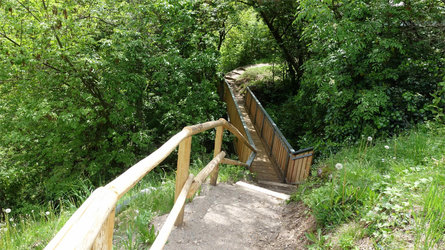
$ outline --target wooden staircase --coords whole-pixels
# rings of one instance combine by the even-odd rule
[[[234,124],[249,140],[257,149],[256,156],[253,160],[252,164],[249,164],[251,171],[256,174],[258,182],[284,182],[290,184],[297,184],[302,182],[309,176],[313,155],[313,148],[307,148],[296,151],[292,147],[250,89],[238,85],[237,80],[247,68],[243,67],[229,72],[225,77],[225,82],[224,99],[227,104],[228,112],[230,120],[236,120]],[[240,149],[240,147],[235,148]]]
[[[270,159],[260,137],[251,120],[246,110],[244,100],[241,94],[235,89],[234,91],[234,95],[246,125],[249,131],[255,146],[257,150],[256,156],[251,166],[250,170],[256,174],[256,178],[260,181],[282,182],[282,177],[279,171],[275,168]],[[225,78],[229,83],[233,83],[236,79]]]

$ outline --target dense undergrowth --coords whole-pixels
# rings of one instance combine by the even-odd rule
[[[445,247],[445,138],[445,128],[443,124],[426,123],[399,136],[378,141],[366,137],[361,140],[359,145],[344,149],[320,162],[314,167],[313,176],[292,196],[293,200],[301,200],[310,208],[317,221],[319,231],[308,236],[313,242],[313,248],[346,248],[365,247],[395,249],[415,248],[420,249],[441,249]]]

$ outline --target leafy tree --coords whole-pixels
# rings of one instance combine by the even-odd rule
[[[131,2],[94,0],[85,2],[51,2],[43,1],[1,1],[0,6],[0,61],[0,98],[0,207],[22,206],[26,203],[33,204],[62,197],[77,187],[80,179],[87,179],[97,186],[122,172],[137,160],[147,155],[183,126],[218,118],[222,115],[223,107],[218,99],[215,86],[220,20],[221,15],[213,12],[215,7],[226,10],[216,3],[205,1],[182,1],[164,0]],[[201,147],[206,138],[194,142],[195,147]]]
[[[444,40],[445,6],[442,1],[406,1],[400,2],[383,0],[375,1],[317,1],[307,0],[301,2],[301,9],[298,14],[298,19],[307,22],[304,29],[303,37],[309,45],[310,59],[305,62],[302,90],[294,100],[296,106],[300,107],[302,130],[308,132],[301,138],[301,142],[340,145],[346,141],[352,142],[364,135],[369,136],[389,135],[432,116],[423,108],[432,101],[431,93],[435,91],[444,75],[444,60],[445,45]]]
[[[254,8],[259,14],[264,23],[266,24],[271,34],[282,53],[283,58],[288,66],[289,75],[293,87],[293,91],[297,94],[300,84],[300,79],[303,74],[303,70],[302,66],[307,56],[306,45],[305,41],[301,39],[304,23],[296,19],[296,14],[299,10],[300,5],[299,1],[290,0],[274,1],[265,1],[255,0],[241,1],[238,2],[242,2]]]

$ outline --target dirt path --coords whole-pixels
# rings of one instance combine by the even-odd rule
[[[305,213],[306,209],[300,204],[293,203],[286,205],[283,201],[268,195],[249,190],[237,185],[232,185],[223,183],[216,186],[204,185],[201,194],[185,207],[184,226],[173,230],[164,249],[179,249],[183,250],[190,249],[302,249],[306,242],[305,232],[314,227],[314,220]],[[164,215],[155,219],[153,223],[158,231],[168,215]]]

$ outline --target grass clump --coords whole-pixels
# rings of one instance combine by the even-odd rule
[[[358,147],[348,148],[334,155],[319,163],[313,171],[318,173],[318,177],[313,177],[306,183],[300,186],[298,190],[293,196],[293,200],[301,200],[310,207],[325,238],[319,236],[310,238],[317,239],[324,239],[335,248],[353,248],[366,241],[373,247],[396,248],[445,248],[444,236],[445,232],[445,190],[445,128],[442,124],[427,123],[401,136],[384,141],[376,141],[364,137],[362,142]]]
[[[51,203],[46,206],[42,206],[40,210],[31,210],[30,213],[24,214],[15,214],[12,208],[3,209],[2,220],[0,224],[0,249],[43,249],[54,236],[61,228],[74,212],[79,204],[69,201],[65,201],[61,207],[57,208]]]

